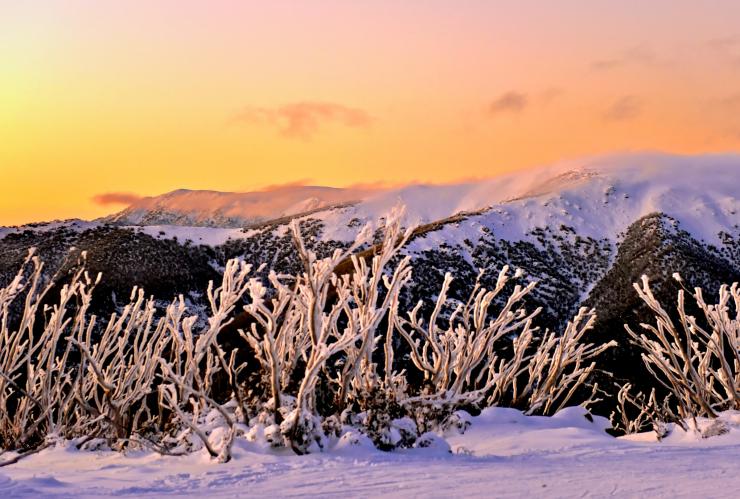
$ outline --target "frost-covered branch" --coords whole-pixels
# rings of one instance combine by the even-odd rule
[[[596,366],[594,361],[588,362],[608,349],[617,345],[615,341],[599,345],[583,343],[583,335],[592,329],[597,317],[594,311],[582,307],[575,317],[568,323],[564,332],[558,335],[552,332],[546,334],[527,363],[527,383],[518,397],[527,398],[528,414],[538,413],[551,414],[567,406],[577,390],[585,385]],[[585,405],[594,401],[599,386],[593,385],[591,397],[581,404]]]
[[[511,278],[507,265],[500,271],[494,290],[488,290],[481,287],[479,277],[467,303],[458,305],[446,321],[447,327],[440,327],[441,313],[448,302],[447,295],[452,279],[450,273],[446,275],[434,307],[427,321],[419,317],[422,301],[408,314],[408,318],[400,317],[396,321],[397,329],[411,349],[411,358],[415,366],[423,372],[432,392],[422,397],[452,404],[477,402],[500,380],[495,367],[498,360],[495,343],[506,335],[521,335],[526,337],[532,333],[532,319],[539,313],[539,309],[529,313],[519,306],[522,299],[530,293],[536,283],[530,283],[525,286],[516,285],[501,308],[494,315],[489,315],[494,301],[500,294]],[[475,377],[474,373],[487,373]]]
[[[528,313],[521,307],[522,300],[534,289],[533,281],[525,286],[516,285],[501,307],[492,314],[493,303],[511,279],[508,266],[500,271],[494,290],[489,291],[481,287],[479,277],[467,303],[458,305],[447,320],[444,330],[438,325],[442,311],[448,301],[447,296],[452,277],[447,274],[431,315],[426,323],[418,316],[421,302],[404,318],[397,319],[397,329],[410,346],[413,364],[423,372],[432,390],[409,401],[425,400],[449,404],[476,403],[487,396],[489,404],[497,404],[509,396],[515,406],[524,406],[528,413],[552,414],[569,403],[577,389],[584,385],[596,366],[594,362],[583,364],[616,344],[595,345],[583,343],[583,335],[594,326],[595,314],[592,310],[581,309],[562,334],[547,331],[542,339],[535,337],[537,329],[531,324],[541,309]],[[498,342],[504,337],[511,338],[512,354],[505,358],[501,357]],[[514,278],[521,277],[516,272]]]
[[[641,283],[635,283],[634,287],[640,297],[654,313],[656,324],[640,324],[645,332],[638,334],[627,325],[625,327],[635,344],[643,349],[642,358],[648,370],[664,388],[676,398],[681,419],[689,419],[697,416],[716,417],[719,410],[740,408],[740,292],[736,283],[731,286],[722,285],[719,290],[719,301],[715,304],[706,304],[701,288],[695,288],[691,298],[704,317],[698,318],[686,313],[685,289],[679,289],[675,316],[666,311],[653,294],[647,276],[643,276]]]
[[[155,300],[134,287],[129,303],[103,321],[90,313],[94,290],[101,277],[91,278],[81,265],[60,285],[57,280],[53,301],[43,286],[43,265],[32,253],[9,285],[0,290],[0,448],[27,451],[61,438],[79,438],[80,445],[105,445],[116,450],[142,445],[168,455],[203,450],[219,461],[229,461],[234,440],[262,425],[266,439],[276,445],[287,445],[300,454],[322,449],[327,434],[339,431],[344,423],[359,426],[382,448],[409,445],[424,428],[441,424],[456,408],[469,405],[512,404],[534,413],[549,414],[575,400],[577,391],[586,386],[595,365],[593,359],[612,344],[597,346],[584,343],[584,334],[594,325],[594,311],[581,310],[562,333],[540,332],[534,323],[540,309],[528,313],[522,305],[536,284],[515,282],[523,275],[503,267],[492,289],[484,289],[479,276],[466,303],[448,299],[452,276],[446,275],[429,315],[422,318],[422,302],[409,311],[400,310],[401,295],[412,279],[412,259],[401,252],[413,232],[402,227],[402,208],[387,216],[377,244],[369,224],[350,245],[320,259],[305,244],[297,220],[290,227],[303,270],[293,277],[270,272],[265,281],[253,276],[251,266],[237,259],[227,262],[220,285],[209,284],[206,294],[209,305],[205,325],[190,313],[181,295],[159,310]],[[219,336],[242,304],[248,323],[239,331],[252,358],[239,364],[236,347],[226,352]],[[737,359],[712,367],[717,387],[727,400],[737,389]],[[717,337],[685,318],[707,344],[731,341],[729,332]],[[728,319],[707,305],[706,313],[717,326],[732,331]],[[415,386],[407,369],[417,369],[425,378],[423,385]],[[245,371],[262,379],[264,392],[251,385]],[[397,355],[398,340],[408,348],[409,358]]]

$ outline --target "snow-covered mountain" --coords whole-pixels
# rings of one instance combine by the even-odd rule
[[[242,193],[179,189],[160,196],[142,198],[121,212],[105,217],[100,221],[125,225],[167,225],[221,227],[242,227],[271,219],[315,211],[329,207],[362,200],[373,191],[365,189],[346,189],[312,186],[283,186],[260,191]]]
[[[683,228],[700,239],[717,242],[721,231],[733,231],[740,221],[740,155],[678,156],[646,154],[606,157],[560,163],[549,167],[529,170],[474,183],[445,186],[413,186],[376,195],[360,203],[321,216],[333,237],[347,237],[345,219],[373,219],[383,215],[395,202],[406,204],[410,222],[428,223],[462,212],[481,212],[470,219],[496,232],[499,237],[510,240],[524,239],[535,228],[568,226],[584,237],[616,239],[635,220],[652,213],[663,213],[680,221]],[[473,223],[471,236],[480,231]]]
[[[682,261],[680,254],[667,263],[663,246],[679,248],[677,241],[692,240],[692,260],[717,258],[715,278],[733,279],[734,268],[740,270],[740,199],[740,155],[677,156],[658,154],[639,154],[576,160],[479,181],[447,185],[414,185],[382,191],[296,186],[251,193],[221,193],[210,191],[178,191],[158,197],[145,199],[120,213],[94,223],[84,222],[41,224],[0,231],[0,242],[7,248],[13,247],[15,257],[4,263],[10,270],[28,245],[53,248],[61,262],[64,246],[89,247],[90,258],[106,252],[100,268],[109,274],[122,271],[121,285],[130,285],[125,276],[140,276],[159,288],[161,282],[179,282],[180,277],[164,278],[160,267],[137,255],[137,245],[166,261],[183,258],[216,264],[197,271],[204,277],[234,256],[290,271],[297,264],[287,229],[289,219],[299,218],[312,245],[321,253],[350,242],[364,222],[377,222],[396,204],[406,205],[406,223],[421,226],[406,250],[416,259],[418,287],[434,286],[444,272],[452,269],[460,280],[473,281],[478,268],[494,269],[506,263],[527,269],[531,278],[539,280],[538,296],[555,323],[584,301],[629,248],[653,243],[652,258],[642,269],[632,266],[628,275]],[[191,277],[195,271],[173,261],[172,265]],[[125,253],[126,264],[117,265],[114,260]],[[15,232],[16,238],[1,238]]]
[[[280,218],[300,216],[322,220],[325,238],[347,240],[355,233],[353,220],[366,221],[381,219],[395,204],[406,204],[408,223],[413,224],[433,223],[459,213],[483,212],[476,220],[506,239],[522,239],[535,228],[569,226],[583,236],[614,239],[637,219],[651,213],[660,212],[680,221],[685,230],[706,241],[717,241],[719,232],[732,230],[740,221],[740,202],[736,194],[740,188],[740,155],[675,156],[658,154],[643,154],[604,157],[565,162],[475,182],[445,185],[413,185],[389,190],[368,190],[297,186],[250,193],[223,193],[211,191],[176,191],[161,196],[143,199],[125,210],[101,220],[119,225],[146,226],[200,226],[225,228],[250,227]]]

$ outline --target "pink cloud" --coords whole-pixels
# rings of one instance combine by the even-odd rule
[[[631,64],[636,64],[644,66],[655,66],[661,63],[659,59],[650,47],[643,45],[638,45],[627,49],[620,55],[616,57],[607,59],[601,59],[591,62],[590,66],[593,71],[606,71],[616,69]]]
[[[527,95],[519,92],[511,91],[501,95],[492,102],[489,107],[489,114],[494,115],[505,112],[514,113],[519,113],[525,110],[528,104],[528,99]]]
[[[92,198],[93,202],[100,205],[105,206],[113,204],[126,205],[130,205],[141,199],[141,196],[132,193],[114,192],[104,193],[96,195]]]
[[[335,124],[351,128],[366,128],[373,122],[372,117],[364,110],[335,103],[314,101],[302,101],[273,108],[253,107],[247,107],[243,109],[234,116],[232,121],[240,124],[270,126],[275,128],[283,137],[306,139],[311,137],[317,133],[322,126],[329,124]]]
[[[619,98],[611,104],[609,108],[604,112],[603,117],[605,121],[612,122],[627,121],[635,119],[642,113],[643,107],[643,102],[639,97],[631,95],[626,95]]]

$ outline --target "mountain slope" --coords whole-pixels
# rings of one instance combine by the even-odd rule
[[[637,389],[650,390],[647,381],[654,379],[643,367],[640,357],[641,352],[632,344],[623,325],[629,324],[638,332],[640,323],[655,323],[650,309],[640,300],[631,283],[639,282],[643,274],[649,277],[654,296],[670,310],[675,305],[678,291],[681,287],[672,276],[675,272],[682,276],[684,286],[690,290],[701,286],[709,303],[717,298],[717,291],[722,283],[740,282],[740,260],[727,257],[727,253],[700,242],[682,228],[678,221],[662,214],[652,214],[640,219],[630,226],[618,250],[614,263],[589,294],[583,305],[595,308],[598,312],[597,324],[589,340],[599,343],[614,340],[618,342],[620,348],[605,353],[600,360],[603,369],[613,374],[617,380],[629,380]],[[686,305],[689,313],[701,316],[689,298]],[[736,251],[740,246],[732,244],[725,247]]]
[[[358,189],[339,189],[327,187],[305,186],[285,186],[257,192],[237,193],[197,190],[178,190],[159,196],[142,198],[121,212],[102,218],[101,222],[122,225],[171,225],[221,227],[240,227],[280,217],[310,212],[345,203],[356,202],[367,196],[369,191]]]

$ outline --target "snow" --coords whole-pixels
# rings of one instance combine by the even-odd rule
[[[191,226],[163,225],[150,225],[146,226],[126,226],[137,231],[144,233],[157,239],[176,239],[180,242],[190,241],[195,244],[213,246],[217,246],[223,244],[229,240],[246,238],[255,233],[255,231],[236,228],[222,228]]]
[[[120,213],[105,218],[104,220],[129,225],[139,225],[171,223],[177,225],[238,227],[273,219],[328,207],[334,205],[361,200],[373,191],[365,189],[345,189],[316,186],[291,185],[274,187],[259,191],[243,193],[180,189],[160,196],[142,198]]]
[[[86,221],[78,219],[71,219],[69,220],[57,220],[49,222],[43,222],[30,224],[19,226],[0,226],[0,240],[10,234],[17,234],[25,231],[40,232],[47,232],[56,230],[62,228],[66,228],[77,231],[82,231],[95,228],[102,224],[92,221]]]
[[[350,429],[324,453],[298,457],[284,449],[276,451],[242,439],[235,444],[233,461],[218,465],[201,454],[179,457],[163,457],[143,450],[124,455],[107,451],[79,451],[69,444],[48,449],[0,470],[0,487],[6,497],[94,497],[105,495],[141,497],[186,496],[232,497],[245,495],[279,497],[303,496],[340,497],[352,496],[501,497],[543,496],[552,497],[699,497],[734,497],[740,485],[740,476],[735,472],[740,454],[740,417],[737,412],[724,415],[731,431],[724,435],[703,439],[679,429],[660,443],[649,433],[616,439],[603,432],[609,422],[597,416],[590,422],[582,408],[567,408],[553,417],[528,417],[513,409],[490,408],[471,420],[471,426],[462,434],[450,429],[445,437],[449,447],[441,439],[432,437],[430,447],[384,453],[374,449],[365,437]]]
[[[121,227],[132,229],[138,232],[146,234],[157,239],[176,239],[180,242],[190,241],[195,244],[201,245],[216,246],[223,244],[229,240],[247,238],[254,234],[257,230],[249,229],[191,226],[171,225],[154,225],[140,226],[132,225]],[[28,230],[35,232],[47,232],[64,228],[79,232],[100,227],[103,223],[79,220],[46,222],[21,226],[7,227],[0,227],[0,240],[10,234],[18,234]]]
[[[417,242],[420,250],[447,241],[460,241],[467,238],[474,242],[482,235],[482,226],[493,230],[496,237],[511,241],[534,240],[529,234],[535,227],[557,229],[562,225],[572,227],[579,236],[613,240],[639,218],[659,211],[678,220],[681,228],[708,243],[718,244],[720,231],[736,234],[740,223],[740,201],[736,194],[740,188],[740,155],[722,155],[678,156],[654,153],[609,156],[569,161],[470,183],[434,186],[409,186],[401,189],[380,193],[352,206],[311,215],[325,221],[324,238],[350,240],[356,230],[348,227],[348,221],[354,218],[364,221],[378,220],[395,204],[405,204],[407,209],[406,224],[421,224],[437,221],[461,212],[482,212],[454,225],[444,227],[433,235],[433,240]]]

